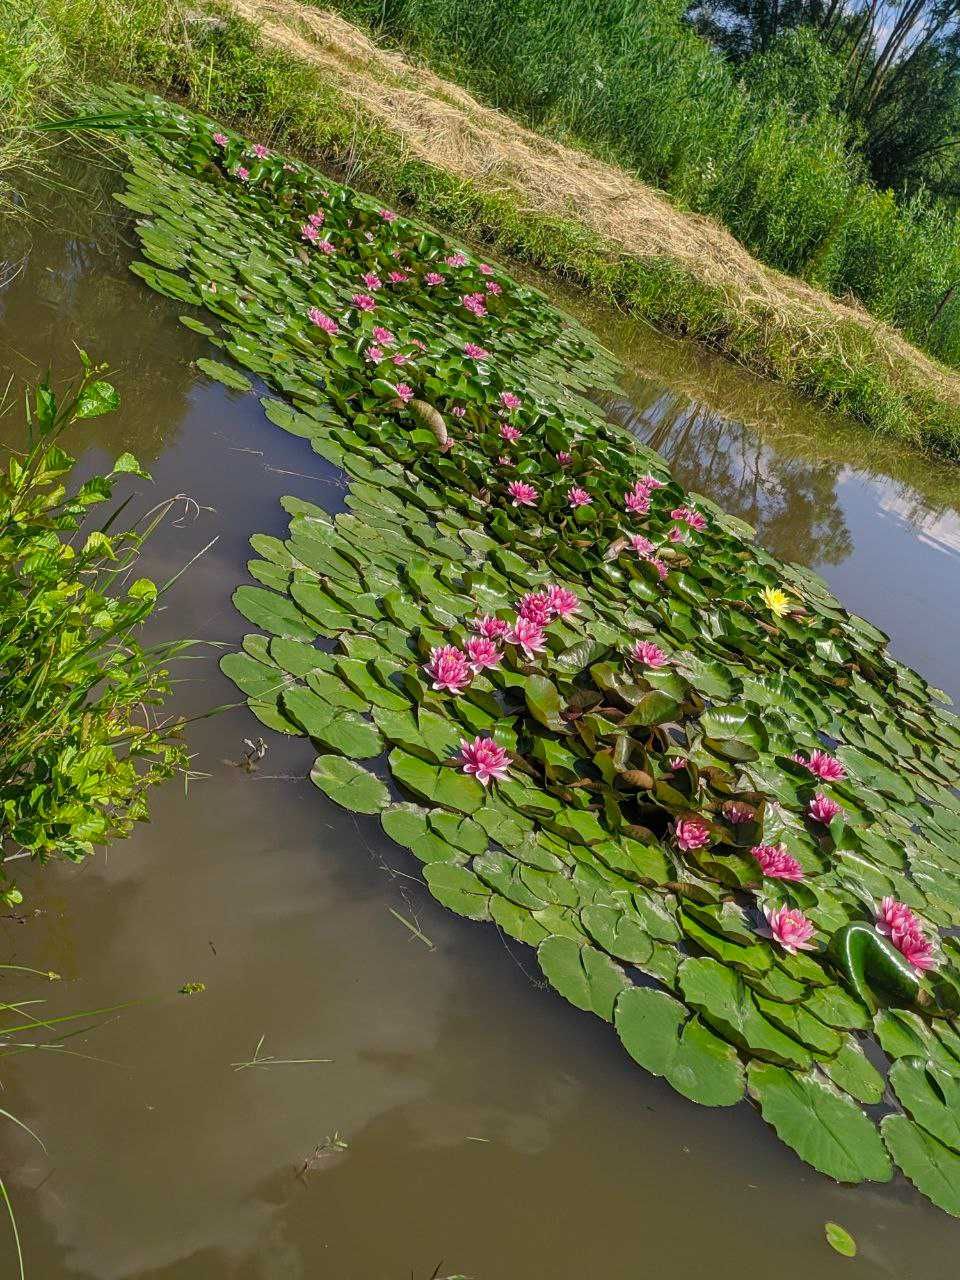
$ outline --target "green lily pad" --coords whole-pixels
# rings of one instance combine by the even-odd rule
[[[760,1106],[763,1117],[776,1131],[779,1137],[809,1164],[839,1182],[857,1183],[867,1180],[886,1182],[892,1177],[892,1169],[876,1127],[855,1104],[815,1073],[799,1074],[769,1063],[753,1062],[748,1069],[748,1090]]]
[[[740,1101],[744,1092],[743,1069],[735,1050],[715,1035],[697,1017],[691,1018],[686,1007],[665,993],[639,987],[630,987],[622,990],[616,1001],[615,1022],[618,1033],[631,1057],[653,1074],[664,1077],[680,1093],[696,1102],[710,1106],[731,1106]]]
[[[543,940],[537,950],[538,960],[547,979],[570,1003],[583,1010],[592,1012],[611,1022],[618,993],[628,984],[623,972],[609,957],[591,945],[578,943],[572,938],[553,935]]]
[[[960,1217],[960,1156],[942,1144],[933,1136],[901,1114],[889,1114],[881,1122],[881,1130],[887,1149],[900,1168],[918,1190],[941,1209],[955,1217]]]
[[[372,814],[384,808],[390,801],[388,789],[380,780],[361,766],[341,756],[321,755],[316,760],[310,774],[311,781],[334,802],[354,812]]]

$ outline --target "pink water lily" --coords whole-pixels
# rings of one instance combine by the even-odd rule
[[[822,792],[817,792],[809,804],[808,816],[813,820],[824,824],[828,824],[843,811],[842,806],[833,799]]]
[[[679,848],[683,851],[692,851],[709,844],[712,837],[710,824],[698,815],[693,814],[679,817],[674,824],[674,837]]]
[[[339,326],[335,320],[325,314],[317,308],[313,307],[308,310],[308,317],[311,322],[320,328],[325,332],[331,335],[339,334]]]
[[[509,391],[502,391],[499,396],[500,403],[509,411],[515,411],[521,406],[521,398],[514,393]]]
[[[671,771],[677,771],[686,767],[687,762],[685,758],[681,756],[676,756],[669,759],[668,763]]]
[[[383,221],[390,223],[395,221],[398,216],[394,211],[387,209],[382,209],[380,212],[380,216]]]
[[[444,278],[442,274],[435,272],[427,272],[424,278],[427,285],[433,286],[443,284]]]
[[[758,863],[764,876],[768,878],[795,881],[804,880],[804,873],[799,861],[787,852],[785,845],[781,843],[776,845],[762,844],[755,846],[751,849],[751,854]]]
[[[783,906],[778,909],[764,907],[764,913],[772,936],[784,950],[791,954],[813,949],[814,944],[810,941],[815,932],[813,924],[797,909],[791,909]]]
[[[456,268],[467,265],[468,260],[467,256],[462,251],[458,251],[444,258],[447,265]]]
[[[936,968],[938,963],[931,940],[918,927],[901,930],[894,930],[891,939],[894,945],[914,968],[922,972]]]
[[[361,278],[368,289],[374,292],[382,287],[382,282],[379,276],[373,272],[367,272],[362,275]]]
[[[364,354],[367,361],[379,362],[384,358],[385,352],[379,346],[371,345],[366,350]]]
[[[308,222],[312,225],[318,227],[324,224],[325,216],[324,211],[320,210],[316,210],[316,211],[308,215]]]
[[[329,239],[320,239],[315,246],[322,254],[330,255],[335,252],[335,247]]]
[[[463,772],[474,776],[482,785],[487,786],[491,780],[500,781],[508,774],[510,760],[507,751],[490,738],[482,738],[478,736],[473,742],[461,741],[459,759]]]
[[[510,624],[506,621],[491,615],[484,615],[472,620],[470,624],[471,629],[479,635],[492,640],[501,639],[507,635],[510,629]]]
[[[817,777],[825,781],[834,782],[843,780],[846,776],[846,769],[840,760],[819,749],[813,751],[808,760],[798,755],[793,758]]]
[[[457,418],[463,418],[466,413],[466,408],[461,405],[455,405],[450,411],[452,415]]]
[[[395,336],[391,330],[382,326],[375,326],[372,330],[372,337],[376,342],[385,346],[389,346],[395,344]]]
[[[756,815],[754,810],[747,804],[737,801],[729,801],[724,803],[722,810],[725,818],[733,825],[742,825],[754,821]]]
[[[258,143],[253,145],[251,149],[254,156],[259,159],[263,159],[269,156],[270,153],[267,147]]]
[[[479,360],[486,360],[490,353],[483,347],[468,341],[464,346],[463,351],[464,355],[469,358]]]
[[[630,655],[637,663],[654,668],[662,667],[667,661],[667,655],[657,644],[648,641],[638,640],[632,647]]]
[[[531,659],[546,649],[546,639],[542,627],[533,620],[518,616],[506,636],[507,642],[516,645],[521,648],[527,657]]]
[[[921,929],[920,921],[908,906],[891,896],[884,896],[876,913],[876,927],[881,934],[890,937],[897,931],[902,932]]]
[[[404,403],[409,402],[414,396],[414,389],[404,382],[399,382],[395,387],[396,396]]]
[[[554,616],[554,612],[550,604],[549,596],[546,591],[528,593],[518,602],[518,616],[533,622],[542,627],[546,626]]]
[[[666,580],[669,570],[665,562],[660,557],[650,557],[649,562],[655,569],[661,581]]]
[[[567,493],[567,499],[570,507],[574,509],[592,504],[593,498],[587,490],[578,486],[572,486]]]
[[[316,244],[320,237],[320,233],[318,229],[312,222],[308,222],[301,227],[301,238],[310,243]]]
[[[409,273],[395,270],[388,273],[388,280],[394,284],[406,283],[410,278]]]
[[[694,530],[701,531],[706,528],[706,521],[703,515],[694,509],[685,506],[681,506],[672,510],[670,514],[672,519],[681,521]]]
[[[497,462],[500,466],[513,468],[516,465],[515,460],[508,456],[504,455],[498,455]]]
[[[227,146],[229,141],[228,136],[221,132],[216,132],[212,135],[212,139],[216,145],[222,148]]]
[[[237,166],[234,172],[236,177],[243,182],[247,182],[249,179],[249,170],[243,166]]]
[[[499,665],[502,659],[502,654],[494,640],[479,634],[468,639],[466,643],[466,648],[472,670],[477,673],[484,669],[492,669]]]
[[[514,426],[505,423],[500,426],[499,433],[500,437],[509,443],[513,443],[520,438],[522,434],[520,430]]]
[[[632,548],[637,554],[643,558],[648,558],[652,556],[656,549],[654,543],[649,539],[641,535],[635,535],[630,538],[630,544]]]
[[[391,358],[391,362],[396,366],[402,366],[409,362],[410,357],[403,353],[397,352]]]
[[[649,474],[646,474],[635,481],[635,487],[649,491],[665,487],[665,482]]]
[[[473,675],[466,656],[460,649],[454,646],[447,645],[433,648],[425,668],[427,675],[431,680],[433,689],[439,691],[445,690],[458,695],[470,684]]]
[[[573,455],[565,451],[559,451],[556,455],[556,459],[560,466],[565,467],[571,463]]]
[[[523,506],[535,506],[539,495],[535,487],[522,481],[511,481],[508,485],[508,491],[512,499],[512,505],[516,507]]]
[[[481,263],[477,266],[480,272],[485,275],[493,274],[494,268],[489,264],[485,263]]]
[[[498,282],[488,281],[485,287],[487,292],[492,295],[495,296],[502,294],[502,288]]]
[[[628,512],[637,515],[648,514],[650,506],[650,498],[648,492],[635,488],[625,495],[625,506]]]
[[[461,302],[464,307],[478,318],[483,318],[487,315],[484,295],[480,293],[473,293],[462,297]]]
[[[672,543],[676,544],[686,541],[686,535],[682,529],[678,526],[672,526],[668,533],[668,540]]]
[[[575,614],[578,610],[580,605],[579,597],[573,591],[561,586],[552,585],[547,588],[547,603],[554,615],[561,618]]]
[[[359,293],[352,296],[351,300],[353,305],[357,310],[365,312],[373,312],[376,308],[376,300],[368,294]]]

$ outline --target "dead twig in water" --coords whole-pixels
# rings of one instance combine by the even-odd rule
[[[401,914],[392,908],[388,908],[390,914],[405,926],[411,933],[414,936],[420,940],[432,951],[436,950],[435,944],[418,928]]]
[[[265,1033],[260,1038],[255,1048],[253,1057],[246,1061],[231,1063],[231,1067],[236,1071],[252,1067],[279,1065],[301,1065],[324,1064],[333,1063],[333,1059],[280,1059],[270,1055],[261,1057],[260,1052],[265,1040]]]
[[[319,1144],[305,1160],[297,1176],[305,1181],[309,1173],[313,1171],[322,1159],[344,1152],[349,1148],[349,1144],[343,1139],[337,1130],[332,1135],[328,1135],[323,1143]]]

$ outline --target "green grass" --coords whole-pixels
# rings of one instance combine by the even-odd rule
[[[65,73],[63,50],[56,36],[37,14],[35,5],[27,0],[4,0],[0,21],[0,212],[10,201],[9,177],[12,170],[39,161],[37,138],[32,131],[45,97]]]
[[[679,18],[684,7],[669,0],[514,0],[308,0],[320,6],[329,4],[406,48],[524,122],[563,140],[572,139],[668,192],[679,206],[716,218],[763,262],[816,283],[838,297],[853,293],[868,310],[941,359],[960,365],[960,305],[937,310],[960,270],[957,214],[920,196],[899,202],[864,180],[855,131],[833,108],[812,102],[800,112],[784,101],[782,85],[768,85],[762,61],[734,68]]]
[[[348,180],[379,193],[445,229],[584,288],[601,301],[616,305],[670,332],[695,338],[760,374],[777,379],[823,405],[848,414],[875,430],[960,460],[960,406],[913,367],[892,365],[879,337],[868,327],[825,312],[820,320],[772,314],[758,304],[707,285],[672,260],[635,258],[615,251],[582,223],[522,210],[514,199],[412,156],[398,136],[347,106],[331,83],[312,65],[261,43],[253,27],[231,16],[215,26],[203,21],[184,23],[183,10],[163,0],[39,0],[38,11],[68,55],[75,74],[65,89],[75,105],[84,83],[121,79],[180,98],[256,136],[326,166]]]

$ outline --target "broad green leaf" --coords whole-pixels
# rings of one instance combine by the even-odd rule
[[[572,938],[553,935],[543,940],[537,950],[538,960],[547,979],[570,1003],[583,1010],[593,1012],[608,1021],[612,1021],[616,998],[627,982],[622,970],[604,953],[587,944],[580,944]]]
[[[310,775],[311,781],[334,802],[351,811],[372,814],[384,808],[390,801],[388,789],[380,780],[361,766],[340,756],[322,755],[316,759]]]
[[[919,1191],[941,1209],[955,1217],[960,1217],[960,1157],[902,1114],[893,1113],[884,1117],[881,1122],[881,1130],[887,1149],[899,1167]]]
[[[839,1182],[857,1183],[867,1180],[887,1182],[893,1174],[877,1128],[855,1104],[815,1073],[800,1074],[772,1064],[754,1061],[748,1067],[748,1090],[759,1105],[764,1118],[776,1131],[779,1137],[809,1164]]]
[[[730,1106],[742,1099],[744,1090],[743,1070],[735,1050],[711,1032],[678,1001],[665,993],[642,987],[629,987],[621,991],[616,1003],[615,1021],[618,1034],[631,1056],[654,1075],[664,1077],[676,1090],[692,1100],[708,1106]]]

